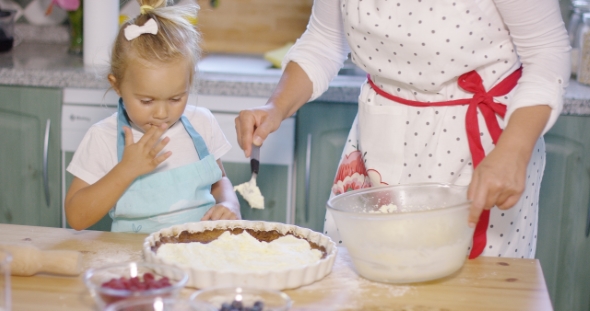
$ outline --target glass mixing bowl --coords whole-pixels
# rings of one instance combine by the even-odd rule
[[[459,270],[465,262],[469,246],[472,240],[473,229],[468,227],[468,216],[470,203],[467,199],[467,187],[447,184],[428,183],[419,184],[383,186],[352,191],[331,198],[326,205],[334,219],[343,243],[350,255],[356,270],[361,276],[373,281],[389,283],[408,283],[428,281],[447,276]]]
[[[215,287],[196,291],[190,298],[191,303],[199,305],[213,305],[216,309],[221,311],[230,310],[274,311],[288,311],[292,304],[292,300],[284,293],[274,290],[258,288],[234,287]]]

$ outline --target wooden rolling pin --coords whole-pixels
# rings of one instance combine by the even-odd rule
[[[10,267],[11,275],[18,276],[30,276],[41,272],[55,274],[72,276],[79,275],[82,269],[82,257],[80,252],[71,250],[41,250],[36,247],[31,245],[15,244],[0,244],[0,249],[3,249],[12,254],[12,260]]]

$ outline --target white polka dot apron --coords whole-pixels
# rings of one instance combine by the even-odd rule
[[[374,85],[383,92],[408,101],[425,103],[446,102],[474,98],[474,92],[461,88],[457,77],[474,70],[480,78],[484,90],[491,90],[521,66],[499,14],[481,14],[480,5],[493,4],[491,0],[446,1],[442,0],[390,1],[340,0],[345,32],[350,46],[353,62],[368,72]],[[378,94],[369,84],[364,83],[359,98],[359,112],[352,127],[342,155],[331,195],[336,195],[349,190],[381,185],[438,182],[468,185],[473,171],[473,162],[465,123],[469,105],[416,107],[394,101]],[[503,211],[495,207],[490,212],[487,226],[483,228],[485,240],[472,255],[479,253],[485,256],[535,257],[538,197],[545,159],[544,141],[540,138],[528,166],[526,189],[518,203],[511,209]],[[491,120],[480,106],[476,113],[481,147],[485,155],[493,149],[494,140],[487,125]],[[324,232],[337,242],[341,241],[331,215],[327,212]],[[487,99],[500,104],[509,104],[511,93]],[[505,127],[501,112],[496,118],[500,128]]]

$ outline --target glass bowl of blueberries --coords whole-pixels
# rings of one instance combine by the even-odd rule
[[[184,287],[188,280],[188,274],[183,270],[179,268],[171,266],[141,262],[128,262],[109,265],[98,268],[91,268],[86,271],[83,278],[85,284],[89,290],[99,309],[103,310],[110,305],[122,300],[150,298],[160,297],[173,299],[177,297],[180,292]]]
[[[255,288],[239,287],[215,287],[206,289],[200,290],[191,295],[190,302],[196,306],[204,304],[212,305],[217,311],[286,311],[290,309],[292,302],[288,295],[279,291]]]
[[[122,300],[109,305],[104,311],[218,311],[218,309],[209,304],[204,303],[200,304],[192,303],[187,299],[177,298],[145,297],[142,298]]]

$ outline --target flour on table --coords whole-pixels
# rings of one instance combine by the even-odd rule
[[[306,291],[313,292],[325,290],[326,287],[333,287],[346,294],[348,298],[342,301],[342,304],[338,304],[338,301],[334,301],[335,304],[330,306],[335,309],[358,310],[362,310],[364,306],[362,304],[363,299],[350,299],[356,297],[371,297],[371,299],[378,299],[385,294],[388,297],[401,297],[409,294],[413,292],[415,287],[407,285],[389,284],[370,281],[358,275],[348,254],[348,251],[344,248],[339,248],[338,252],[341,253],[336,259],[331,273],[326,276],[322,281],[301,287],[297,291]],[[379,293],[375,293],[377,288]]]
[[[83,263],[83,269],[94,268],[110,264],[134,261],[142,261],[142,255],[141,251],[130,251],[127,246],[116,243],[112,243],[97,241],[91,241],[93,242],[82,248],[89,249],[80,251],[82,253]]]

